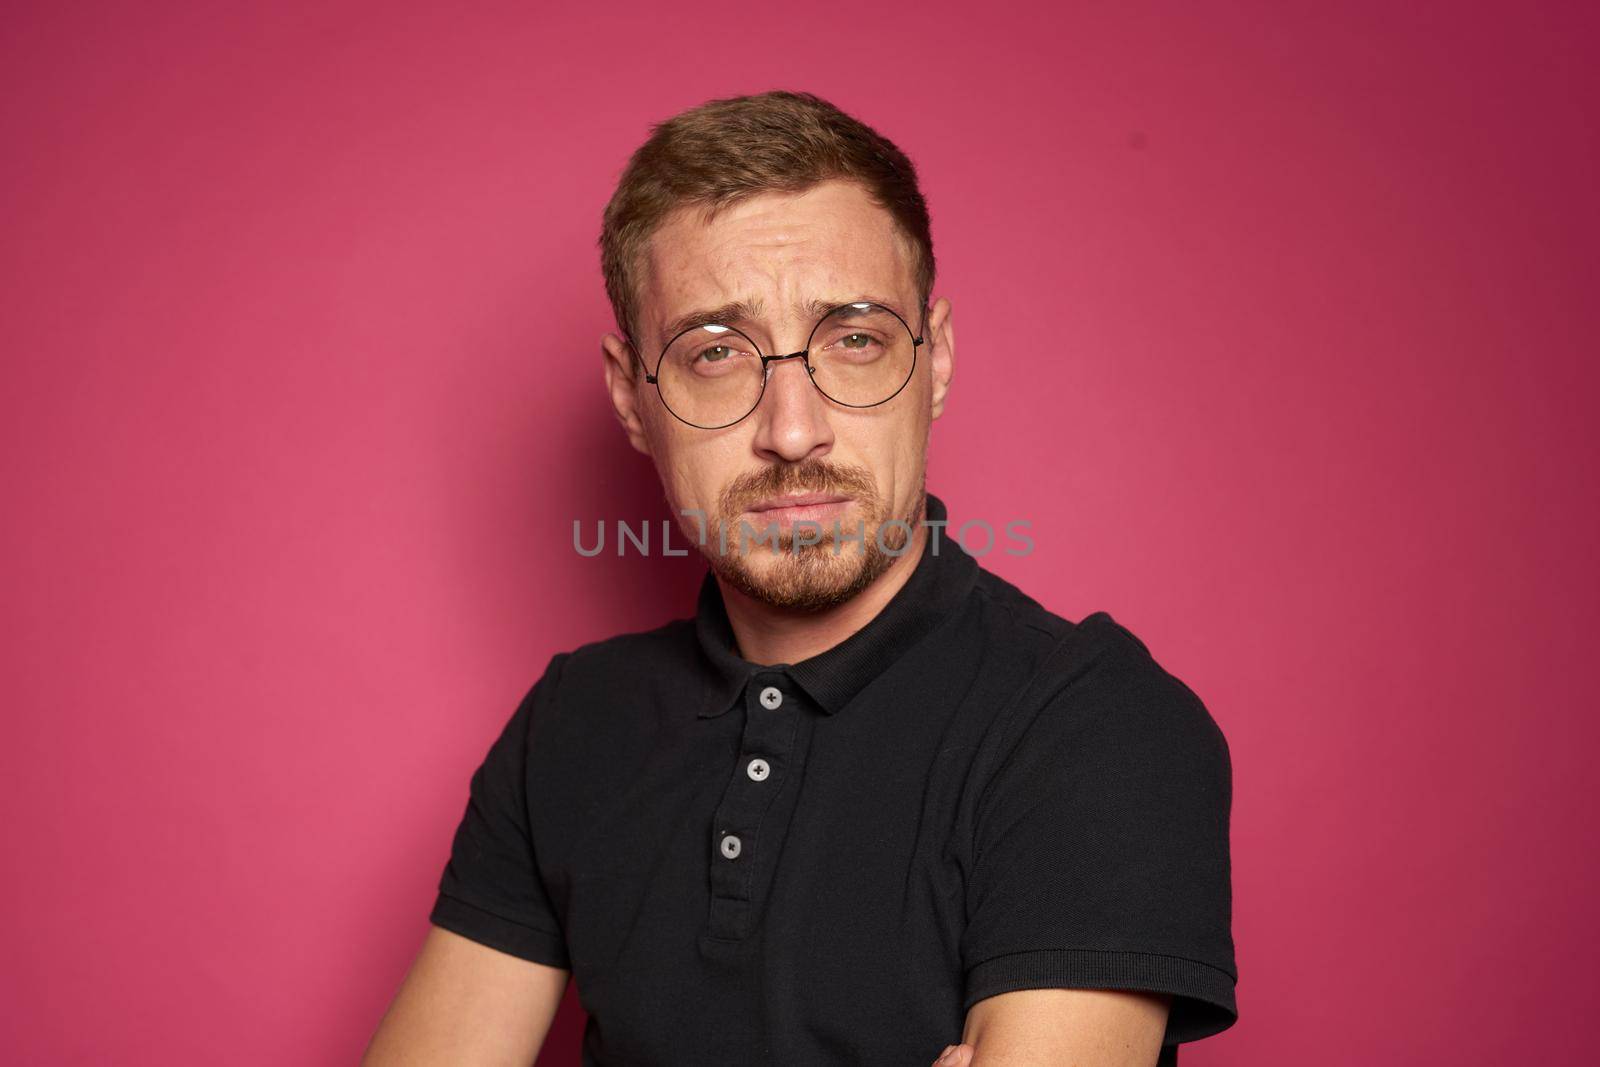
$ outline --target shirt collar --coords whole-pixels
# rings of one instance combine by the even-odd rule
[[[714,573],[707,571],[700,589],[695,622],[698,641],[706,662],[704,698],[697,715],[703,718],[724,714],[736,701],[753,675],[759,672],[785,672],[829,715],[839,712],[861,690],[939,624],[962,602],[976,580],[978,565],[940,525],[930,528],[917,568],[889,602],[870,622],[839,644],[796,664],[759,665],[741,658]],[[925,522],[947,522],[947,509],[939,497],[926,493]]]

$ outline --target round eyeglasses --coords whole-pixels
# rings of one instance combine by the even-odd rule
[[[759,405],[774,363],[800,358],[813,385],[827,398],[844,406],[860,408],[882,405],[899,393],[912,378],[918,349],[924,342],[892,308],[870,301],[853,301],[829,310],[814,326],[803,349],[784,355],[765,355],[752,339],[734,327],[715,323],[696,324],[680,332],[665,345],[653,371],[645,365],[645,380],[655,385],[666,409],[682,422],[702,429],[720,429],[741,421]]]

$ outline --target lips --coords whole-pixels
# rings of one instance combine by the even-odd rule
[[[805,508],[823,505],[847,503],[852,499],[845,495],[830,493],[808,493],[766,498],[751,505],[746,511],[758,514],[770,511],[785,511],[795,508]]]

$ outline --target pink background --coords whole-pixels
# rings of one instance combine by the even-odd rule
[[[810,89],[857,113],[903,146],[921,167],[958,339],[957,383],[934,437],[929,484],[958,518],[1031,519],[1037,551],[984,562],[1068,618],[1108,609],[1204,698],[1232,743],[1239,1024],[1183,1053],[1185,1064],[1577,1063],[1597,988],[1593,800],[1581,777],[1598,737],[1588,676],[1596,630],[1596,159],[1593,7],[1577,4],[923,5],[581,6],[322,4],[11,4],[0,32],[5,646],[0,781],[8,824],[0,937],[0,1058],[19,1064],[353,1064],[416,950],[472,768],[553,651],[691,612],[699,561],[576,556],[571,521],[664,516],[653,470],[626,446],[602,395],[598,337],[611,326],[594,248],[603,201],[649,124],[709,98],[777,87]],[[570,990],[544,1063],[574,1063],[582,1017]]]

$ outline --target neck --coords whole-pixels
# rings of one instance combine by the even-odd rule
[[[797,663],[832,648],[864,627],[877,616],[910,578],[922,556],[928,534],[925,525],[917,523],[906,550],[866,588],[847,601],[823,611],[807,613],[773,606],[751,598],[717,577],[727,615],[741,655],[745,660],[762,665]]]

